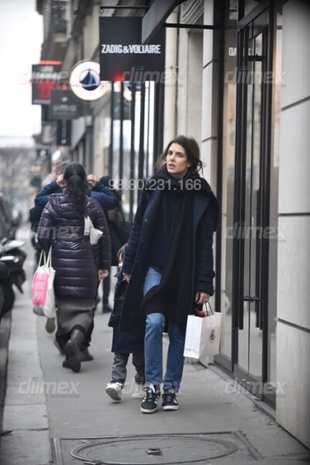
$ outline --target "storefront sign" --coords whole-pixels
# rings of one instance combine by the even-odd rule
[[[50,94],[52,90],[56,89],[61,79],[61,62],[53,63],[55,62],[45,62],[41,64],[32,65],[32,104],[46,105],[50,104],[51,98]]]
[[[165,30],[161,29],[150,43],[142,45],[141,38],[142,18],[138,17],[99,17],[100,37],[100,76],[101,80],[112,81],[127,81],[136,82],[155,81],[160,82],[160,75],[164,72],[165,60]]]
[[[84,115],[84,108],[83,104],[81,100],[77,101],[72,92],[67,90],[51,90],[51,103],[49,106],[49,119],[55,120],[66,119],[75,119],[79,117]]]
[[[58,146],[70,146],[71,144],[71,121],[67,120],[60,120],[58,121],[57,122],[57,138],[56,142]]]
[[[95,62],[89,61],[84,61],[79,63],[75,66],[71,72],[70,78],[69,80],[71,89],[74,94],[81,99],[90,101],[95,100],[103,96],[107,89],[107,85],[100,80],[99,69],[99,64]]]

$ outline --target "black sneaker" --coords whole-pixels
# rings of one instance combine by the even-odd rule
[[[149,385],[144,388],[146,394],[143,400],[142,400],[140,409],[142,413],[153,413],[157,411],[158,403],[160,396],[160,386],[158,385]]]
[[[163,399],[162,403],[162,407],[164,411],[173,411],[178,410],[179,406],[178,402],[176,398],[176,393],[173,391],[164,391],[162,398]]]

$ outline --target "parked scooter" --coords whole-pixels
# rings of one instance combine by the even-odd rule
[[[1,284],[4,291],[4,301],[2,310],[2,314],[6,313],[12,309],[15,301],[15,296],[14,285],[22,294],[23,292],[22,286],[26,279],[26,275],[23,268],[25,260],[27,256],[25,252],[21,249],[25,244],[25,242],[20,240],[14,239],[13,240],[5,238],[0,242],[0,263],[6,264],[9,272],[9,275],[5,278],[1,279]]]
[[[9,276],[9,271],[7,265],[4,263],[0,262],[0,322],[1,320],[1,319],[3,311],[3,307],[5,299],[5,292],[3,283]]]

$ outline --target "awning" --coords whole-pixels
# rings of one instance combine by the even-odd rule
[[[184,2],[184,0],[155,0],[143,18],[142,23],[142,34],[141,36],[143,44],[147,43],[161,27],[165,20],[170,14],[176,6]]]

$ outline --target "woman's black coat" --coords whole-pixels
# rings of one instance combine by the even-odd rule
[[[142,306],[144,280],[149,266],[149,260],[152,243],[152,235],[156,225],[158,211],[163,190],[144,190],[141,196],[125,255],[122,272],[131,275],[123,307],[121,326],[123,330],[130,330],[134,327],[145,324]],[[206,292],[210,295],[214,293],[213,282],[215,274],[213,268],[213,235],[218,223],[219,209],[217,200],[208,184],[204,179],[200,178],[204,188],[193,193],[193,203],[192,218],[193,226],[192,243],[188,245],[193,249],[193,261],[191,269],[185,270],[191,283],[192,302],[197,291]],[[193,313],[193,306],[188,309],[188,314]],[[185,315],[183,323],[187,321]],[[171,292],[177,292],[174,288]]]
[[[90,243],[89,236],[84,236],[84,219],[77,214],[71,197],[67,194],[52,194],[42,213],[38,231],[38,240],[42,248],[47,252],[52,245],[52,266],[56,271],[54,284],[55,294],[57,298],[96,298],[98,283],[98,269],[110,269],[110,237],[105,215],[97,201],[85,196],[87,212],[95,227],[104,233],[96,246],[98,250],[98,263],[96,264],[94,247]]]

